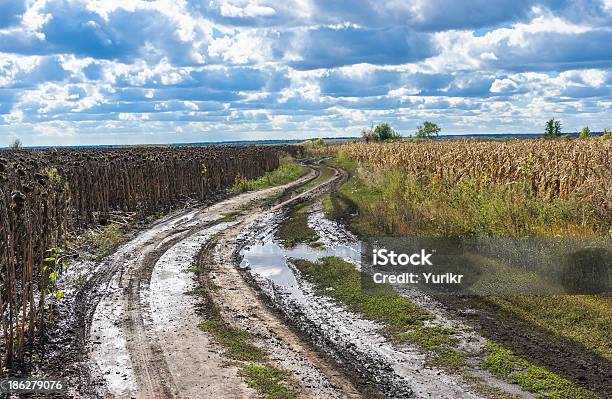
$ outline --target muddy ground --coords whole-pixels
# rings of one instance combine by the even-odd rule
[[[388,342],[379,332],[379,326],[318,295],[291,264],[290,258],[314,259],[330,255],[341,257],[357,265],[359,258],[357,238],[341,224],[326,219],[321,211],[320,196],[334,190],[349,177],[345,171],[337,168],[332,178],[298,195],[293,189],[315,179],[319,173],[312,167],[308,173],[295,182],[283,186],[221,198],[211,204],[186,207],[137,232],[113,254],[101,262],[82,262],[76,267],[86,278],[60,309],[58,327],[51,331],[41,356],[48,360],[39,366],[43,374],[64,377],[71,388],[65,397],[80,398],[183,398],[206,397],[253,398],[261,396],[241,375],[241,362],[229,361],[223,348],[210,334],[198,327],[213,309],[224,323],[253,335],[255,345],[267,354],[268,362],[288,373],[287,379],[299,398],[356,398],[377,397],[400,398],[476,398],[489,396],[451,372],[428,364],[423,350],[409,345],[398,347]],[[448,319],[474,329],[474,336],[492,339],[583,386],[609,397],[610,365],[595,356],[516,321],[497,317],[497,310],[455,297],[422,299],[440,319]],[[306,202],[314,204],[309,214],[309,225],[321,236],[318,251],[301,245],[290,251],[279,245],[275,237],[276,229],[291,208]],[[508,397],[529,398],[533,395],[482,372],[482,380]],[[194,267],[206,270],[204,280],[193,272]]]
[[[612,363],[593,352],[572,341],[556,336],[532,324],[517,319],[492,304],[475,297],[442,296],[436,298],[454,318],[461,320],[474,328],[485,337],[501,344],[516,353],[520,354],[534,364],[539,365],[564,377],[585,388],[599,393],[605,398],[612,398]]]

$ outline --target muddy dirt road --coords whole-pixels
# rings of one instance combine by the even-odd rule
[[[396,348],[380,335],[377,325],[316,294],[290,265],[289,258],[315,259],[324,256],[338,256],[358,266],[360,248],[355,238],[341,226],[324,218],[319,197],[346,181],[347,173],[337,168],[327,180],[309,184],[310,189],[292,190],[314,180],[320,174],[318,166],[293,183],[231,197],[209,206],[190,208],[170,215],[135,236],[98,267],[78,295],[74,327],[78,341],[73,346],[83,360],[72,363],[71,374],[78,376],[69,393],[72,398],[257,398],[263,394],[244,376],[245,363],[229,358],[218,337],[202,326],[211,311],[226,325],[251,337],[257,350],[265,353],[265,364],[281,372],[286,384],[297,398],[483,398],[457,376],[427,364],[423,353],[413,347]],[[275,242],[275,232],[288,209],[305,202],[311,208],[308,223],[319,233],[321,246],[316,250],[300,245],[293,249],[283,248]],[[511,397],[531,397],[511,387],[499,385],[503,391],[512,393]]]
[[[360,393],[334,363],[322,357],[279,319],[258,299],[258,295],[244,280],[236,268],[237,237],[243,225],[264,215],[267,211],[258,202],[314,179],[318,174],[313,170],[293,184],[235,196],[203,209],[191,209],[166,218],[121,247],[110,259],[112,277],[108,282],[92,317],[87,347],[91,358],[92,379],[103,382],[97,396],[125,398],[215,397],[240,398],[257,397],[256,392],[245,384],[236,366],[229,364],[209,335],[197,326],[203,321],[196,311],[199,298],[191,293],[198,288],[191,269],[200,254],[200,250],[214,239],[216,245],[209,245],[212,266],[219,295],[214,298],[224,308],[224,317],[234,320],[258,320],[247,328],[260,339],[262,345],[272,347],[272,359],[291,373],[302,397],[361,397]],[[326,182],[311,190],[283,201],[274,208],[279,209],[325,190],[332,182]],[[338,172],[331,180],[336,181],[343,176]]]

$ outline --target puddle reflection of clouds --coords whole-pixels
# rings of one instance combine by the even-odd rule
[[[263,244],[259,244],[244,248],[240,253],[243,257],[240,267],[248,267],[255,273],[262,277],[270,280],[276,284],[288,288],[297,287],[297,282],[292,270],[287,263],[287,258],[301,259],[313,261],[326,256],[337,256],[353,263],[360,261],[360,245],[356,243],[349,245],[339,245],[331,248],[321,249],[316,249],[303,244],[298,245],[292,248],[285,248],[278,244],[273,242],[267,242]]]

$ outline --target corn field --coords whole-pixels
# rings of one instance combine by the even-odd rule
[[[0,309],[2,313],[2,333],[0,369],[9,368],[16,362],[21,362],[28,347],[43,333],[48,315],[50,278],[63,266],[49,250],[60,245],[68,233],[89,226],[107,221],[108,213],[112,211],[136,211],[142,214],[168,207],[182,199],[204,200],[232,185],[238,175],[251,179],[278,167],[280,151],[294,154],[300,147],[290,146],[220,147],[82,149],[0,151]]]
[[[433,174],[456,181],[469,178],[497,184],[511,184],[518,181],[526,182],[536,196],[547,199],[556,198],[566,199],[575,198],[592,204],[605,219],[612,222],[612,141],[608,140],[587,139],[583,140],[530,140],[484,141],[462,140],[378,143],[348,143],[319,150],[327,154],[341,154],[360,163],[366,163],[375,168],[386,168],[400,170],[413,175]]]

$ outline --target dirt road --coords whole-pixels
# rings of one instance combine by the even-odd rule
[[[243,225],[263,215],[266,211],[258,202],[316,178],[316,170],[291,184],[235,196],[203,209],[188,210],[164,219],[120,248],[110,259],[112,276],[92,318],[89,345],[92,372],[104,380],[102,395],[119,398],[184,398],[207,397],[242,398],[256,397],[256,392],[245,384],[236,366],[229,364],[209,335],[197,327],[202,321],[195,311],[199,297],[189,294],[198,287],[189,268],[194,266],[201,249],[215,237],[216,246],[209,245],[213,271],[219,288],[215,301],[223,305],[223,318],[230,320],[254,321],[248,328],[256,334],[261,344],[271,348],[271,359],[293,375],[301,397],[360,397],[359,392],[334,363],[322,357],[279,319],[259,300],[256,292],[245,282],[235,266],[236,239]],[[282,202],[276,208],[298,201],[324,189],[329,183],[320,186]],[[341,179],[341,174],[336,174],[331,180]]]

